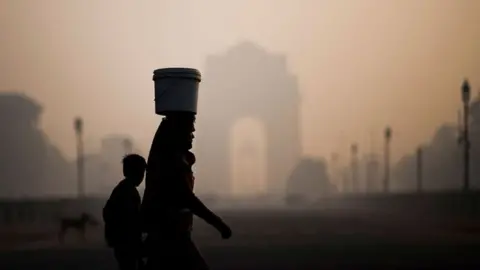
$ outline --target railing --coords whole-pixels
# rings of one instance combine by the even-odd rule
[[[87,198],[83,200],[73,199],[65,199],[13,200],[0,200],[0,226],[26,226],[45,225],[56,224],[61,218],[68,217],[79,217],[82,212],[86,212],[96,217],[100,217],[101,212],[105,199],[101,198]]]

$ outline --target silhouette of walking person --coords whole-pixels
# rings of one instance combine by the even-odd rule
[[[147,234],[145,243],[147,260],[145,269],[162,269],[166,268],[181,269],[210,269],[192,241],[191,237],[193,214],[201,218],[218,230],[224,239],[230,238],[232,233],[229,227],[216,215],[205,206],[193,193],[193,177],[192,166],[195,162],[195,155],[189,151],[192,147],[195,116],[188,113],[176,112],[165,117],[162,121],[155,135],[148,158],[145,190],[142,205],[142,214],[144,225],[144,229]]]
[[[136,188],[143,180],[146,168],[146,162],[144,158],[136,154],[129,154],[123,160],[123,173],[125,177],[113,190],[103,210],[103,217],[105,225],[105,239],[109,247],[113,248],[115,259],[116,259],[120,270],[132,270],[139,269],[141,258],[142,243],[141,232],[141,223],[140,214],[141,198]]]

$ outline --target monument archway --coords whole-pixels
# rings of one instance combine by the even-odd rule
[[[230,130],[237,119],[248,117],[255,118],[261,121],[264,126],[266,141],[266,192],[274,194],[284,194],[286,181],[289,175],[299,159],[301,152],[299,121],[299,97],[296,77],[289,73],[287,69],[286,56],[273,54],[252,43],[245,42],[232,48],[225,53],[208,57],[199,94],[199,100],[195,149],[197,156],[197,163],[196,170],[199,182],[196,187],[197,193],[213,193],[223,195],[230,195],[232,182],[231,176],[232,164],[229,151],[230,147]]]
[[[229,149],[232,167],[231,174],[232,185],[231,186],[232,193],[236,196],[256,196],[265,193],[266,171],[266,155],[265,150],[266,142],[264,126],[262,122],[255,118],[242,118],[235,122],[230,129],[230,149]]]

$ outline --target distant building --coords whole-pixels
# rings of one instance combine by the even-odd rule
[[[207,57],[205,72],[205,78],[202,82],[202,93],[198,106],[202,108],[202,113],[198,115],[195,150],[198,158],[197,175],[202,181],[197,190],[201,193],[214,193],[222,195],[231,195],[233,188],[233,165],[230,147],[231,132],[232,128],[238,120],[248,116],[261,121],[265,131],[266,152],[265,179],[267,193],[284,195],[288,177],[301,157],[300,110],[301,102],[297,78],[289,69],[286,55],[272,53],[254,43],[243,42],[229,49],[224,53]],[[211,106],[222,103],[220,106]]]
[[[134,148],[133,139],[127,135],[116,134],[107,136],[101,140],[101,146],[99,155],[91,158],[91,165],[89,170],[93,170],[90,174],[92,178],[97,179],[98,183],[95,184],[96,188],[96,192],[103,194],[109,193],[115,184],[123,178],[122,164],[122,160],[125,155],[133,152],[142,154]]]
[[[101,140],[101,148],[100,152],[102,153],[102,157],[106,160],[116,160],[120,161],[126,154],[132,151],[131,147],[132,141],[131,137],[127,135],[109,135]],[[130,145],[126,145],[126,142],[129,142]]]
[[[25,95],[17,93],[0,93],[0,197],[27,197],[62,196],[73,193],[75,189],[74,171],[71,163],[67,161],[58,148],[51,143],[45,133],[39,127],[43,107],[33,99]]]

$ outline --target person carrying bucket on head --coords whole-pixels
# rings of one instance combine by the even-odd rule
[[[193,184],[194,178],[192,166],[195,162],[195,155],[189,150],[192,148],[198,86],[200,75],[198,71],[191,69],[165,69],[155,71],[154,75],[156,95],[156,113],[165,116],[162,120],[154,137],[147,162],[146,184],[142,206],[143,226],[147,236],[145,243],[147,261],[145,265],[146,269],[157,269],[174,267],[176,269],[208,269],[208,266],[193,242],[191,236],[193,215],[197,215],[220,231],[222,238],[226,239],[230,238],[232,233],[229,227],[197,198],[193,191]]]

